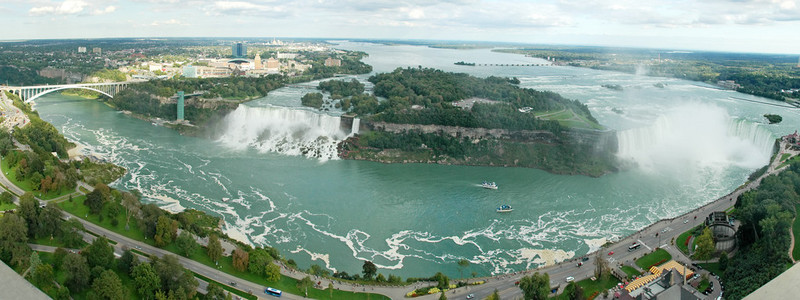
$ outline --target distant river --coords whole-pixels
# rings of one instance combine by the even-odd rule
[[[363,260],[375,261],[384,275],[428,276],[438,271],[458,277],[457,260],[466,259],[472,263],[462,274],[488,275],[516,271],[579,256],[595,250],[607,240],[625,236],[662,218],[675,216],[695,208],[741,185],[752,171],[767,163],[773,138],[794,131],[800,123],[797,110],[744,101],[737,98],[770,103],[774,101],[714,88],[701,83],[568,67],[476,67],[452,65],[458,61],[507,64],[544,63],[540,59],[481,50],[456,50],[341,42],[338,48],[368,52],[365,62],[374,66],[375,72],[388,72],[397,67],[430,67],[482,76],[494,75],[520,78],[521,86],[554,91],[587,104],[601,124],[619,131],[620,156],[639,164],[637,168],[597,178],[555,175],[534,169],[449,166],[419,164],[392,165],[370,162],[337,160],[332,156],[334,144],[348,133],[339,131],[337,113],[321,114],[299,108],[300,97],[317,83],[279,89],[266,97],[243,105],[230,115],[217,140],[188,137],[112,110],[99,102],[58,95],[42,97],[35,108],[70,139],[85,146],[84,150],[127,168],[129,172],[112,186],[123,189],[139,189],[148,200],[170,209],[195,208],[223,217],[227,234],[257,245],[273,245],[304,268],[313,263],[353,274],[360,273]],[[783,124],[764,125],[763,113],[782,114]],[[504,203],[515,207],[513,213],[497,214],[494,208]],[[484,190],[478,185],[485,180],[497,182],[499,190]],[[624,91],[602,88],[602,84],[622,84]]]

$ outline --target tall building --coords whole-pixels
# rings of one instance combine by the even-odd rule
[[[78,47],[78,53],[85,53],[87,52],[87,48],[85,47]]]
[[[259,70],[257,69],[262,69],[262,65],[261,58],[259,53],[258,52],[255,56],[254,63],[254,69]]]
[[[246,45],[240,42],[233,44],[232,47],[232,57],[235,58],[243,58],[247,57],[247,52]]]
[[[101,54],[101,48],[99,47],[94,47],[93,49],[92,47],[92,52],[96,54]]]

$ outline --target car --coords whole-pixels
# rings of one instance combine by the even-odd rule
[[[682,223],[686,224],[690,221],[688,220],[684,220],[684,222]]]
[[[614,251],[609,251],[611,252],[608,252],[609,257],[610,256],[614,254]]]
[[[473,299],[475,297],[474,294],[470,294],[466,296],[466,299]]]
[[[230,282],[231,287],[232,286],[236,286],[238,284],[235,282]]]
[[[589,260],[589,257],[584,257],[580,260],[584,262]]]
[[[574,277],[570,276],[568,277],[566,277],[566,282],[570,282],[574,281]]]
[[[583,264],[583,262],[578,262],[577,265],[577,267],[581,267]]]

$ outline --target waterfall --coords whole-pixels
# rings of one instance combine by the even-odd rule
[[[618,157],[624,160],[632,161],[641,167],[652,169],[656,166],[674,168],[709,167],[726,167],[732,165],[752,169],[758,168],[768,163],[775,137],[761,124],[733,118],[722,108],[712,105],[694,104],[677,107],[658,117],[651,126],[618,132]]]
[[[338,142],[348,137],[352,133],[341,130],[340,117],[321,114],[306,110],[281,107],[252,107],[241,104],[237,109],[226,116],[222,123],[222,134],[219,141],[234,148],[241,149],[251,147],[263,152],[275,152],[287,155],[302,155],[308,157],[324,159],[338,159],[337,146]]]

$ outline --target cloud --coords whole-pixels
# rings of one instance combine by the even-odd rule
[[[271,3],[267,3],[242,1],[215,1],[213,4],[205,9],[207,14],[212,15],[262,15],[266,14],[269,15],[282,13],[286,11],[286,8],[280,5],[276,5]]]
[[[116,7],[114,6],[108,6],[104,9],[94,9],[91,14],[94,15],[99,15],[108,14],[113,12],[116,11]]]
[[[29,10],[29,14],[33,16],[48,15],[56,14],[57,15],[71,15],[81,13],[85,7],[89,5],[87,2],[79,0],[66,0],[58,5],[52,6],[47,5],[43,6],[33,7]]]
[[[162,21],[155,21],[149,25],[153,26],[172,25],[188,25],[176,19],[168,19],[170,20]]]

